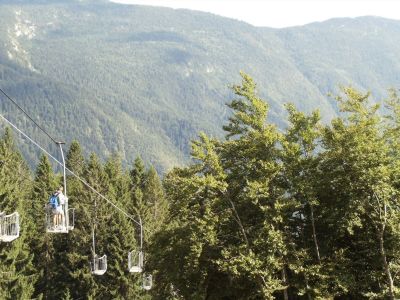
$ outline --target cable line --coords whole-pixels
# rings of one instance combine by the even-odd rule
[[[51,139],[54,143],[59,144],[60,142],[55,140],[52,136],[35,121],[20,105],[7,94],[4,90],[0,88],[0,92],[8,99],[21,111],[38,127],[41,131]]]
[[[119,211],[124,215],[142,228],[142,223],[136,220],[136,219],[121,208],[119,207],[110,200],[104,196],[90,185],[83,179],[70,170],[71,169],[66,168],[66,170],[80,181],[87,187],[95,193],[101,198],[107,202],[112,206]],[[64,165],[57,159],[41,146],[26,134],[10,121],[1,114],[0,113],[0,117],[22,135],[46,154],[62,167],[64,167]],[[51,139],[57,143],[54,139]]]
[[[63,162],[62,163],[47,151],[39,144],[31,138],[10,121],[1,114],[0,117],[23,136],[36,146],[56,162],[63,168],[64,186],[64,190],[66,194],[66,170],[102,199],[107,202],[125,216],[136,224],[140,226],[140,244],[141,268],[143,265],[143,223],[140,214],[138,214],[139,222],[131,215],[108,199],[95,189],[86,181],[66,167],[64,157],[62,146],[65,142],[57,141],[43,128],[14,100],[0,88],[0,92],[3,94],[21,111],[48,137],[56,144],[60,147]],[[93,261],[93,274],[99,275],[103,275],[107,269],[107,256],[97,257],[95,251],[94,226],[93,228],[93,252],[94,256]],[[150,290],[152,283],[152,277],[150,276],[144,277],[143,286],[144,290]],[[131,262],[131,252],[128,253],[128,267],[131,272],[130,260]],[[68,221],[68,208],[65,215]],[[65,207],[67,208],[69,202],[65,201]],[[69,227],[67,222],[67,233]],[[19,229],[18,231],[18,237],[19,235]]]

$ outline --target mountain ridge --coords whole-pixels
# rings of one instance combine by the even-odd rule
[[[67,140],[79,139],[86,152],[99,152],[103,158],[117,151],[128,165],[138,154],[161,170],[186,163],[190,149],[189,141],[202,131],[215,136],[224,135],[219,129],[230,114],[225,105],[233,97],[227,85],[238,83],[240,69],[250,74],[258,84],[260,95],[270,103],[270,120],[283,127],[285,123],[284,103],[290,101],[306,112],[319,107],[326,122],[336,115],[337,109],[335,101],[326,95],[330,92],[337,93],[339,85],[352,85],[362,90],[371,90],[378,99],[384,97],[388,88],[399,86],[400,65],[396,61],[400,55],[400,22],[382,18],[368,17],[353,20],[335,19],[320,23],[281,29],[254,26],[246,23],[208,13],[93,1],[85,2],[71,2],[59,1],[55,4],[6,4],[0,0],[0,85],[39,120],[44,122],[52,133]],[[2,100],[0,109],[20,126],[27,126],[23,118]],[[29,126],[25,129],[52,149],[46,140]],[[25,148],[24,153],[33,160],[37,156]]]

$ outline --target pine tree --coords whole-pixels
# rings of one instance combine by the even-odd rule
[[[29,221],[31,217],[26,210],[30,202],[29,193],[31,182],[30,173],[28,168],[21,155],[15,147],[11,131],[8,127],[0,140],[0,211],[10,214],[16,211],[20,214],[20,236],[10,244],[0,243],[0,299],[30,299],[34,292],[34,285],[36,280],[35,271],[32,262],[33,256],[29,248],[28,241],[30,233],[29,228]]]
[[[159,177],[155,168],[151,166],[145,175],[145,180],[143,190],[143,204],[146,208],[137,207],[142,213],[142,218],[146,231],[145,240],[149,241],[156,232],[160,230],[161,227],[164,222],[166,213],[168,208],[168,204],[165,198],[163,189],[161,181]]]
[[[130,299],[137,298],[141,293],[141,287],[139,278],[128,272],[128,254],[130,250],[136,248],[135,229],[135,223],[120,212],[109,209],[109,204],[102,204],[102,213],[100,208],[99,213],[103,214],[102,218],[99,222],[99,238],[100,248],[108,255],[109,265],[107,273],[100,279],[108,284],[102,292],[103,297],[108,297],[104,295],[109,295],[110,299]],[[128,174],[123,171],[120,158],[117,154],[110,157],[105,166],[105,174],[107,175],[108,189],[107,195],[109,199],[119,206],[126,209],[131,198],[129,186],[130,182]]]
[[[69,208],[74,209],[75,217],[75,228],[67,234],[59,236],[56,242],[57,260],[60,266],[57,279],[58,285],[58,289],[63,293],[63,297],[67,299],[69,296],[73,299],[80,297],[88,298],[91,295],[94,284],[89,268],[90,254],[90,227],[91,215],[87,212],[91,210],[91,205],[85,197],[85,187],[79,179],[71,175],[67,175],[67,195],[69,199]],[[76,141],[72,141],[66,157],[66,167],[79,177],[83,177],[83,173],[86,166],[80,144]],[[70,220],[72,217],[72,209],[70,212]]]
[[[45,207],[51,194],[55,191],[59,183],[53,171],[47,156],[42,155],[36,170],[31,196],[32,196],[30,205],[28,208],[28,213],[32,218],[32,222],[29,229],[30,233],[30,245],[31,251],[35,254],[34,261],[35,268],[39,278],[35,287],[35,297],[46,299],[50,299],[58,297],[57,287],[54,283],[54,278],[57,271],[57,266],[53,263],[55,252],[53,245],[53,235],[46,233],[45,222]]]
[[[130,172],[130,190],[131,200],[127,207],[129,213],[135,216],[140,216],[145,213],[145,206],[143,198],[143,192],[145,184],[146,176],[144,163],[140,157],[137,157],[134,162],[134,166]]]

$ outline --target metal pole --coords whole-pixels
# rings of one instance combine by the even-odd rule
[[[137,216],[139,216],[140,230],[140,245],[139,260],[139,264],[140,268],[143,268],[144,262],[143,244],[143,227],[142,220],[140,214]]]
[[[96,256],[95,239],[95,228],[97,220],[97,206],[96,199],[94,199],[94,216],[92,226],[92,238],[93,256],[93,271],[96,271],[98,267],[96,263]]]
[[[142,220],[139,214],[140,231],[140,249],[142,252],[143,248],[143,229]]]
[[[93,224],[92,233],[92,238],[93,254],[94,259],[96,255],[95,244],[95,231],[94,226]]]
[[[94,200],[94,219],[92,225],[93,223],[92,232],[92,237],[93,247],[93,251],[94,259],[96,255],[95,244],[95,229],[97,221],[97,203],[95,198]]]
[[[69,224],[68,204],[67,192],[66,177],[66,170],[65,159],[62,147],[63,144],[66,144],[63,142],[57,142],[58,146],[59,145],[61,153],[63,165],[63,173],[64,191],[65,200],[64,209],[64,223],[66,227],[66,231],[68,232]]]

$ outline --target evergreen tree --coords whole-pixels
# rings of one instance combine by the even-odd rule
[[[147,210],[145,205],[143,201],[143,192],[145,184],[146,176],[145,167],[143,162],[141,158],[137,157],[134,162],[134,166],[130,172],[130,190],[131,200],[127,207],[130,214],[134,216],[140,216],[142,219],[142,214],[147,214]],[[140,234],[140,232],[137,233]]]
[[[163,189],[161,181],[159,177],[155,168],[152,165],[147,172],[145,176],[145,181],[143,189],[143,205],[147,206],[145,209],[140,207],[137,208],[143,213],[141,215],[143,223],[146,228],[146,241],[151,240],[152,236],[159,230],[164,222],[166,213],[168,208],[168,204],[165,198]]]
[[[32,200],[27,212],[32,218],[32,222],[29,229],[30,233],[30,245],[31,251],[35,254],[34,259],[34,263],[36,271],[39,277],[35,287],[35,297],[47,299],[57,298],[59,294],[57,287],[54,283],[54,278],[57,271],[57,266],[53,263],[55,252],[53,245],[53,234],[46,233],[45,220],[46,207],[49,197],[56,189],[59,184],[47,156],[43,155],[40,159],[38,166],[37,166],[31,194]]]
[[[34,292],[34,285],[36,280],[35,271],[32,262],[34,254],[30,251],[28,243],[30,234],[29,228],[29,224],[31,217],[26,210],[30,203],[29,192],[31,183],[30,172],[20,153],[16,149],[10,128],[6,128],[4,135],[0,138],[0,212],[10,214],[16,211],[20,214],[20,237],[9,244],[0,242],[0,299],[30,299]]]
[[[106,274],[99,279],[99,282],[106,283],[101,290],[102,297],[113,299],[132,299],[137,298],[141,293],[141,282],[134,276],[128,272],[128,252],[132,249],[136,248],[135,232],[134,228],[135,224],[129,219],[118,211],[109,211],[109,204],[102,203],[99,207],[99,213],[103,215],[98,217],[99,221],[98,233],[99,249],[108,255],[108,269]],[[120,159],[118,155],[113,155],[107,162],[104,170],[107,179],[108,189],[106,194],[111,201],[121,207],[126,208],[130,200],[129,177],[127,173],[123,171]]]
[[[59,263],[58,289],[63,293],[62,297],[74,299],[81,297],[87,298],[91,295],[94,284],[89,268],[90,254],[90,236],[91,205],[85,197],[85,187],[79,179],[71,175],[67,175],[67,195],[69,199],[69,208],[74,209],[75,219],[75,228],[66,235],[61,235],[56,243],[57,247],[57,260]],[[71,144],[66,156],[66,167],[82,178],[85,167],[85,163],[80,144],[74,140]],[[72,210],[70,212],[70,220],[72,217]]]

